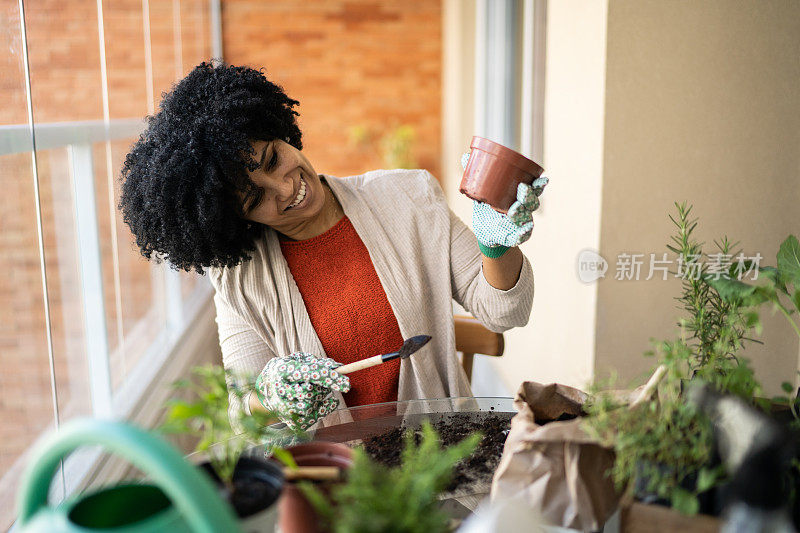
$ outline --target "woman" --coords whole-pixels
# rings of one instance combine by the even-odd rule
[[[437,181],[425,170],[381,170],[343,179],[318,174],[303,153],[294,107],[299,104],[257,70],[242,67],[202,64],[172,88],[125,160],[120,208],[144,256],[167,259],[174,267],[208,273],[214,287],[220,343],[225,367],[237,373],[258,374],[258,392],[240,406],[232,396],[232,417],[255,408],[270,408],[289,424],[306,428],[336,407],[397,400],[471,395],[468,381],[455,355],[452,307],[453,298],[494,332],[527,324],[534,295],[531,265],[516,246],[529,237],[533,225],[530,214],[547,179],[519,188],[518,201],[506,217],[477,202],[472,221],[481,243],[449,209]],[[397,351],[404,339],[417,334],[432,335],[432,341],[410,359],[387,363],[344,376],[334,371],[338,366],[380,353]]]

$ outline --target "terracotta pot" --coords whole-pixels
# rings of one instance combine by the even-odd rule
[[[282,533],[317,533],[325,531],[313,507],[298,488],[291,483],[287,481],[281,498],[278,503],[279,521],[279,527]],[[293,457],[298,466],[336,466],[342,468],[349,468],[352,463],[352,453],[350,448],[342,444],[322,441],[316,441],[291,447],[286,449]],[[328,487],[321,483],[320,489],[328,496]]]
[[[651,505],[635,502],[621,507],[619,532],[624,533],[671,533],[677,531],[684,533],[718,533],[723,525],[718,518],[700,514],[692,516],[685,516],[672,509],[659,505]]]
[[[472,199],[489,204],[498,211],[505,213],[516,200],[517,185],[522,182],[530,184],[544,172],[543,168],[533,161],[518,153],[502,145],[481,137],[474,136],[471,143],[471,153],[460,184],[460,192]]]

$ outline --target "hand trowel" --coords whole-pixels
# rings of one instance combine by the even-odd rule
[[[377,355],[336,368],[335,371],[340,374],[346,374],[371,367],[396,359],[405,359],[423,347],[431,338],[429,335],[418,335],[405,340],[399,351],[385,354]]]

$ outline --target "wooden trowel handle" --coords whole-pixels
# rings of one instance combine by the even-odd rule
[[[655,371],[648,381],[643,389],[640,393],[631,403],[629,407],[633,408],[641,404],[651,396],[661,380],[665,375],[667,371],[666,366],[660,365]]]
[[[313,480],[335,480],[341,478],[341,472],[339,468],[334,466],[301,466],[297,468],[284,468],[283,471],[286,480],[291,481],[300,479]]]
[[[335,369],[336,372],[343,375],[375,366],[383,362],[382,355],[377,355],[372,357],[371,357],[342,366]]]

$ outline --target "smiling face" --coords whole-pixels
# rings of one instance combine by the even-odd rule
[[[245,214],[246,219],[266,225],[290,237],[308,232],[317,222],[326,200],[325,189],[319,177],[304,154],[291,145],[281,140],[271,141],[252,141],[251,144],[255,150],[254,160],[260,164],[255,171],[248,171],[249,178],[264,191],[262,201]]]

